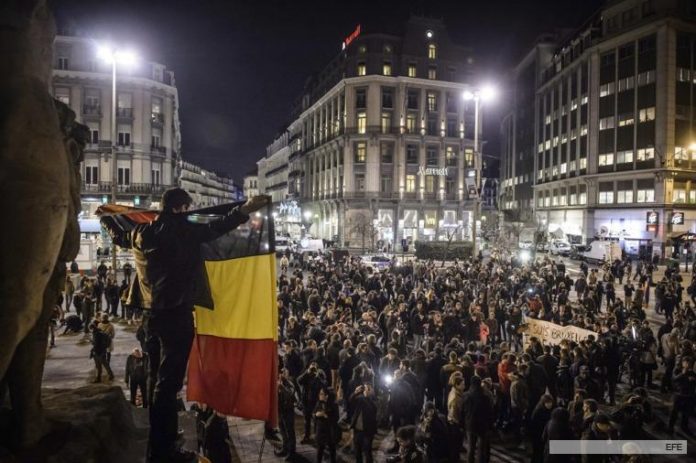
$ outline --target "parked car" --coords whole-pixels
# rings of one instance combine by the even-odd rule
[[[553,240],[549,247],[549,251],[551,255],[569,256],[571,250],[571,246],[568,242],[561,240]]]
[[[275,248],[277,256],[282,256],[286,251],[292,247],[293,243],[289,238],[285,237],[276,237],[275,242]]]
[[[536,251],[539,252],[547,252],[549,249],[548,243],[543,243],[543,242],[541,243],[537,243],[536,247]]]
[[[569,257],[574,260],[584,260],[584,256],[583,253],[588,250],[587,246],[580,244],[572,244],[571,247],[569,254]]]
[[[376,269],[381,270],[390,267],[392,261],[391,257],[384,255],[365,255],[361,257],[362,262]]]

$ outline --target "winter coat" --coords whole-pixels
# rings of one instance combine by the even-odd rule
[[[495,419],[494,406],[491,398],[487,395],[479,384],[474,382],[471,386],[468,392],[463,395],[463,408],[466,431],[481,434],[488,432],[491,428]]]

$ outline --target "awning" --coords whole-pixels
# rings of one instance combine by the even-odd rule
[[[101,233],[101,227],[99,219],[79,219],[79,227],[81,233]]]
[[[696,241],[696,233],[690,232],[686,231],[688,232],[677,232],[670,235],[670,239],[674,241]]]

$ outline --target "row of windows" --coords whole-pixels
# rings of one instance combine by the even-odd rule
[[[538,145],[538,153],[542,153],[543,151],[551,149],[552,147],[555,148],[560,144],[567,143],[569,139],[572,140],[576,140],[578,136],[587,136],[588,130],[586,123],[580,127],[579,131],[577,128],[571,129],[570,135],[564,133],[560,136],[555,136]]]
[[[380,146],[380,161],[384,164],[391,164],[394,160],[394,147],[393,143],[382,143]],[[365,163],[367,158],[367,146],[366,142],[357,142],[354,146],[354,163]],[[417,145],[409,144],[406,147],[406,164],[419,165],[419,155]],[[426,166],[438,166],[439,162],[439,149],[436,147],[427,147],[425,159]],[[457,166],[458,149],[452,146],[445,147],[445,162],[447,166]],[[464,163],[466,167],[473,167],[473,151],[467,148],[464,152]]]
[[[98,185],[99,181],[99,167],[94,165],[90,166],[85,166],[84,171],[84,183],[87,185]],[[117,185],[131,185],[131,177],[130,168],[126,167],[118,167],[117,174]],[[161,185],[161,174],[159,170],[152,169],[151,172],[151,183],[154,185]]]
[[[638,87],[650,84],[655,82],[655,70],[649,70],[638,74],[637,79],[632,76],[617,80],[619,82],[610,82],[600,85],[600,97],[603,97],[614,94],[617,87],[619,92],[627,90],[633,89],[636,82]]]
[[[449,92],[444,93],[445,101],[445,110],[449,113],[457,113],[459,108],[458,103],[461,99],[457,93]],[[394,89],[390,87],[383,87],[381,90],[381,107],[384,109],[394,109]],[[426,97],[425,104],[428,112],[438,112],[439,106],[440,92],[436,91],[426,91]],[[409,90],[406,95],[406,109],[411,110],[415,110],[419,109],[421,92],[420,90]],[[356,109],[367,109],[368,105],[367,93],[367,89],[358,87],[355,91],[355,105]]]
[[[560,105],[560,111],[557,109],[555,109],[551,112],[547,113],[544,117],[544,123],[548,125],[549,124],[560,116],[566,116],[568,113],[568,105]],[[574,99],[570,101],[569,107],[570,111],[574,111],[578,109],[578,99]],[[584,105],[588,103],[588,97],[589,96],[585,95],[580,98],[580,105]]]
[[[538,179],[541,180],[546,176],[549,177],[561,175],[578,170],[582,170],[587,169],[587,158],[583,157],[578,160],[572,160],[568,162],[561,163],[560,166],[556,165],[543,169],[539,169],[537,172]]]
[[[393,67],[391,61],[384,61],[382,65],[381,74],[385,76],[393,76]],[[427,67],[427,78],[431,80],[437,80],[438,78],[437,66],[432,65]],[[356,76],[367,76],[367,66],[365,62],[358,62],[356,68]],[[415,64],[409,64],[407,67],[407,76],[411,78],[418,78],[417,65]],[[450,81],[455,81],[457,77],[455,68],[448,68],[449,78]]]
[[[599,119],[599,130],[603,130],[612,129],[616,127],[622,127],[635,124],[635,117],[634,113],[624,113],[617,116],[611,116]],[[638,122],[641,123],[655,120],[655,107],[651,107],[638,110]]]
[[[429,59],[437,59],[437,44],[430,43],[427,47],[427,55]],[[391,44],[384,44],[382,49],[385,54],[390,54],[393,52],[393,48]],[[367,53],[367,47],[364,43],[358,46],[358,51],[361,55]]]

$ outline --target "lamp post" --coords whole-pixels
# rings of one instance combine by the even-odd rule
[[[111,161],[111,202],[115,205],[117,201],[118,184],[117,149],[117,125],[116,121],[117,115],[117,64],[132,65],[136,60],[135,53],[128,51],[121,51],[108,46],[100,46],[97,51],[98,57],[107,63],[111,65],[112,82],[111,83],[112,96],[111,107],[111,147],[110,151]],[[115,277],[117,269],[116,244],[112,242],[112,247],[111,251],[112,257],[112,266]]]
[[[481,122],[481,105],[482,101],[493,101],[498,93],[492,85],[485,85],[473,91],[468,90],[463,92],[462,96],[465,101],[473,100],[475,106],[474,121],[474,157],[475,183],[476,194],[472,216],[473,220],[472,232],[473,252],[475,257],[478,251],[477,228],[477,223],[479,219],[481,200],[481,177],[482,161],[479,143],[479,134]]]

